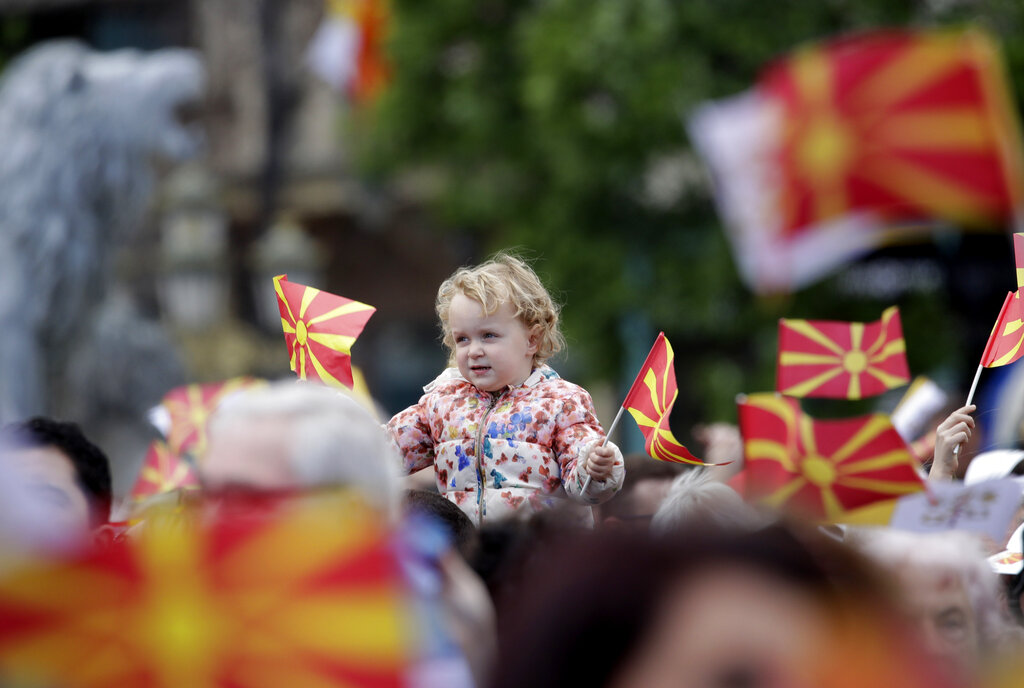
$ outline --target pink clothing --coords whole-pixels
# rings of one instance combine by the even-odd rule
[[[586,505],[607,501],[621,488],[624,472],[618,448],[612,477],[604,482],[594,480],[583,495],[587,475],[581,461],[591,445],[604,440],[605,434],[597,420],[590,395],[583,388],[562,379],[547,365],[534,370],[523,384],[494,395],[479,390],[451,367],[423,389],[425,393],[418,403],[394,416],[387,426],[403,457],[404,470],[409,474],[433,464],[439,492],[459,506],[475,523],[525,515],[562,503],[566,497]],[[590,510],[580,506],[580,518],[591,523]]]

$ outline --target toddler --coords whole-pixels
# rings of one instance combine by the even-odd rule
[[[401,453],[405,471],[411,473],[433,464],[439,492],[459,506],[478,525],[486,521],[526,515],[572,500],[587,505],[605,502],[621,488],[624,473],[621,453],[612,443],[602,446],[605,437],[586,390],[563,379],[544,362],[563,347],[556,306],[532,269],[519,259],[503,253],[474,268],[460,268],[440,286],[435,305],[450,354],[449,368],[428,385],[419,403],[395,415],[387,426]],[[578,505],[579,519],[592,524],[591,510]]]

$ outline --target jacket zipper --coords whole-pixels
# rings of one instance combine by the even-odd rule
[[[491,413],[505,395],[505,391],[496,398],[491,395],[488,407],[478,427],[476,451],[477,455],[477,468],[479,489],[478,498],[478,503],[479,521],[478,526],[482,524],[484,517],[484,494],[486,487],[486,477],[483,472],[483,466],[484,450],[483,439],[486,426],[486,422]]]

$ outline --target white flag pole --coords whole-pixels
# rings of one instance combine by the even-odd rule
[[[983,366],[979,364],[970,389],[965,406],[971,405],[979,381]],[[955,459],[957,459],[962,445],[958,444],[954,449],[953,454]]]

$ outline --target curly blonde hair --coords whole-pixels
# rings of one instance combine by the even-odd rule
[[[443,332],[443,342],[450,352],[450,364],[454,364],[455,345],[448,319],[451,301],[459,293],[480,303],[485,314],[491,315],[507,301],[515,308],[515,315],[531,332],[536,331],[538,335],[538,347],[533,359],[534,366],[540,366],[563,348],[566,343],[559,327],[559,307],[553,300],[532,268],[521,258],[506,252],[500,252],[476,267],[462,267],[440,285],[435,304]]]

